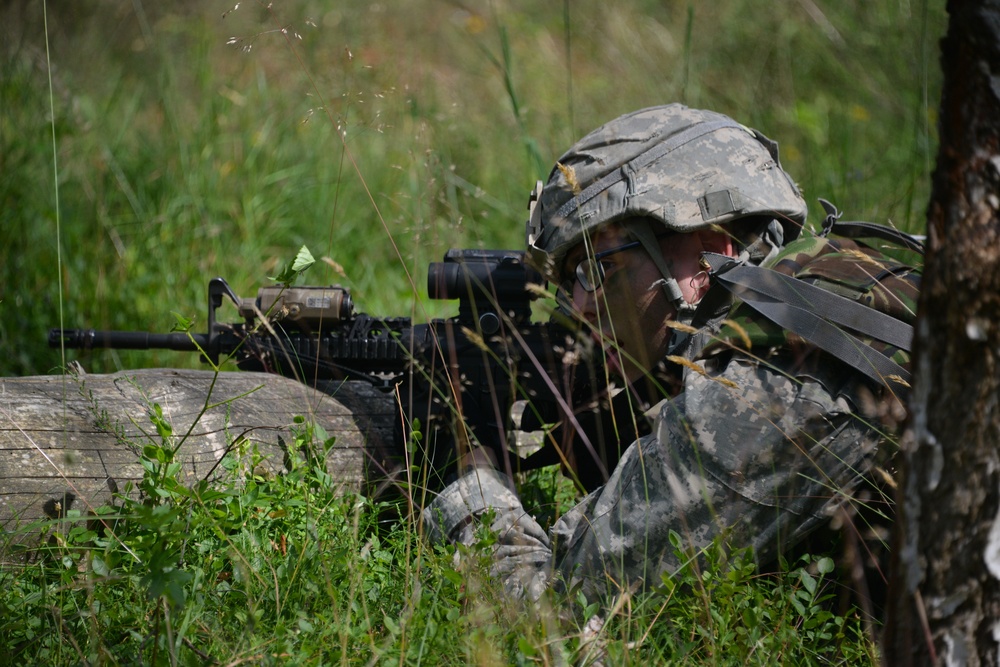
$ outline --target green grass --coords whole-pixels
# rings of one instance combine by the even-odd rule
[[[312,272],[311,281],[349,284],[362,311],[408,315],[423,297],[426,266],[451,246],[522,248],[527,192],[574,138],[622,112],[675,100],[725,111],[781,141],[785,167],[798,179],[818,219],[817,197],[832,199],[850,216],[922,230],[932,158],[938,79],[935,40],[943,29],[943,4],[897,3],[714,3],[712,9],[649,2],[570,4],[567,9],[522,3],[495,3],[481,13],[440,2],[416,2],[399,9],[353,1],[326,8],[306,2],[283,3],[268,11],[254,1],[224,15],[231,5],[210,3],[119,4],[89,0],[72,12],[49,10],[51,63],[47,63],[40,3],[6,9],[0,85],[0,314],[0,375],[47,374],[63,362],[45,343],[47,328],[65,325],[166,331],[176,311],[203,322],[207,279],[223,274],[243,296],[254,293],[280,261],[304,243],[344,269]],[[182,354],[93,355],[84,362],[92,370],[198,363]],[[55,168],[60,184],[61,239],[56,238]],[[49,109],[48,65],[52,70],[54,114]],[[53,160],[51,117],[60,156]],[[436,305],[418,318],[447,312]]]
[[[326,472],[324,438],[303,422],[292,446],[290,470],[276,477],[259,472],[256,452],[231,452],[222,460],[223,480],[184,487],[172,455],[180,443],[165,422],[153,420],[161,439],[143,447],[144,480],[85,522],[74,509],[66,519],[28,525],[22,532],[39,538],[31,544],[0,544],[8,562],[0,571],[0,629],[4,659],[13,664],[564,664],[603,654],[610,664],[874,664],[874,653],[856,616],[838,616],[829,611],[830,585],[823,577],[833,566],[829,558],[800,563],[784,574],[761,578],[748,554],[711,549],[700,566],[685,568],[647,595],[624,596],[585,633],[584,627],[601,609],[578,595],[551,596],[526,609],[507,599],[488,573],[490,534],[468,549],[432,547],[421,539],[415,522],[383,519],[399,509],[349,494]]]
[[[800,183],[818,223],[817,197],[832,199],[848,215],[922,232],[935,146],[934,122],[940,80],[936,44],[945,27],[944,2],[723,1],[712,3],[614,2],[456,4],[343,2],[219,3],[82,1],[49,10],[48,58],[40,3],[7,3],[0,18],[0,377],[60,372],[65,360],[45,343],[47,329],[57,326],[169,331],[178,312],[204,328],[206,282],[219,274],[248,297],[305,243],[319,259],[307,281],[349,285],[360,311],[425,318],[449,312],[447,305],[428,303],[423,285],[428,264],[450,247],[520,248],[530,187],[575,139],[606,120],[641,107],[676,101],[726,112],[781,142],[783,165]],[[489,537],[457,567],[450,551],[428,548],[411,522],[382,522],[387,510],[368,499],[342,495],[313,460],[276,479],[238,476],[248,459],[231,459],[232,479],[219,487],[183,489],[158,467],[148,482],[156,504],[120,500],[110,535],[68,521],[30,528],[51,538],[24,563],[6,560],[0,571],[0,630],[5,656],[25,663],[552,664],[579,659],[588,601],[550,600],[559,613],[526,613],[505,601],[482,561]],[[815,587],[820,560],[772,578],[760,577],[739,557],[725,559],[712,552],[703,571],[682,573],[657,595],[626,600],[599,633],[614,664],[810,664],[871,664],[876,660],[854,614],[835,616],[818,602],[831,588]],[[193,354],[120,352],[81,357],[89,372],[160,366],[198,367]],[[529,482],[533,503],[547,510],[568,495],[549,470]]]

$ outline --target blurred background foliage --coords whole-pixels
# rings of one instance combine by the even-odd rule
[[[940,75],[937,43],[947,24],[943,0],[720,0],[710,3],[651,0],[469,3],[441,0],[398,2],[290,0],[261,2],[72,0],[45,4],[38,0],[5,0],[0,7],[0,376],[58,372],[64,360],[46,345],[46,330],[58,325],[169,331],[176,311],[205,327],[205,289],[210,277],[225,276],[237,292],[248,297],[304,244],[325,260],[309,271],[306,282],[348,284],[361,311],[426,318],[450,312],[444,305],[426,303],[425,270],[450,247],[521,248],[528,191],[577,137],[619,114],[673,100],[726,113],[781,142],[783,165],[799,182],[818,222],[818,196],[834,201],[850,216],[922,231],[933,163]],[[149,366],[198,366],[193,354],[101,352],[82,360],[90,372]],[[219,316],[238,319],[232,308]]]

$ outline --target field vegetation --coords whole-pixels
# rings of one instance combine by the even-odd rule
[[[942,1],[864,1],[572,2],[314,2],[143,2],[14,0],[0,11],[0,377],[58,373],[75,357],[91,372],[165,366],[198,368],[196,356],[165,352],[62,355],[45,344],[50,326],[169,331],[178,313],[203,330],[206,282],[223,275],[240,295],[250,296],[305,244],[319,260],[304,282],[350,286],[358,310],[421,319],[450,314],[449,304],[430,302],[423,284],[428,264],[452,247],[521,248],[528,192],[575,139],[605,121],[636,108],[677,101],[726,113],[780,141],[784,168],[797,178],[819,223],[819,197],[834,201],[847,215],[922,233],[933,163],[939,82],[937,43],[947,23]],[[373,499],[345,494],[323,468],[324,436],[303,423],[298,437],[302,456],[285,476],[256,476],[252,451],[226,460],[227,478],[215,486],[187,488],[177,482],[171,454],[179,443],[165,423],[144,452],[143,502],[125,497],[109,513],[112,536],[81,523],[59,522],[20,529],[45,535],[44,547],[24,554],[10,536],[0,538],[0,663],[27,664],[576,664],[606,652],[606,664],[873,664],[875,648],[855,610],[831,608],[831,554],[817,554],[776,577],[757,576],[749,554],[708,553],[703,566],[679,573],[650,596],[624,597],[593,626],[594,603],[571,595],[528,610],[505,600],[484,566],[491,537],[462,552],[426,545],[412,522],[387,520],[395,511]],[[531,502],[550,513],[572,501],[555,472],[545,471],[521,482],[537,491]]]

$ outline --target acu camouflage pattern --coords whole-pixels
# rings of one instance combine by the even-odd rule
[[[864,484],[879,454],[880,437],[857,409],[863,402],[856,374],[836,365],[823,365],[797,377],[798,362],[794,355],[776,355],[765,364],[739,352],[709,358],[697,369],[685,368],[682,393],[662,405],[651,434],[630,445],[607,484],[587,496],[547,532],[524,509],[505,476],[490,469],[475,469],[444,490],[423,513],[426,524],[435,537],[471,545],[480,518],[487,515],[497,536],[494,571],[513,595],[536,598],[548,587],[580,589],[591,599],[609,598],[636,584],[655,586],[720,536],[735,546],[752,546],[760,563],[768,563],[853,502],[854,491]]]
[[[528,513],[503,473],[487,468],[473,469],[443,490],[421,514],[431,537],[472,545],[477,527],[486,517],[496,534],[494,571],[513,595],[535,598],[551,587],[582,590],[590,599],[609,598],[637,584],[655,586],[719,537],[736,546],[752,546],[758,559],[765,564],[852,505],[878,459],[881,428],[861,408],[872,393],[866,379],[843,363],[802,364],[802,357],[819,358],[797,340],[736,308],[728,313],[732,322],[702,354],[701,344],[683,350],[682,391],[662,405],[651,433],[627,448],[607,484],[587,496],[547,531]],[[632,216],[651,217],[673,230],[687,232],[749,216],[770,215],[783,224],[786,243],[797,237],[807,209],[795,185],[779,166],[775,143],[721,115],[671,104],[626,115],[591,133],[562,156],[536,202],[527,231],[529,257],[547,276],[555,275],[564,253],[597,227]],[[769,266],[888,311],[899,306],[902,320],[911,316],[916,292],[911,277],[854,242],[808,239],[788,247]],[[694,132],[651,162],[642,157],[671,137],[706,124],[716,128],[706,133]],[[720,334],[717,319],[703,333]],[[750,340],[745,352],[743,331]]]
[[[761,266],[809,283],[887,314],[912,325],[914,321],[921,276],[920,270],[905,264],[863,243],[841,238],[806,237],[789,244],[775,257]],[[701,356],[708,357],[734,347],[751,352],[756,356],[767,357],[775,350],[790,351],[801,356],[811,350],[811,345],[798,336],[771,322],[747,305],[738,302],[714,341],[706,346]],[[910,353],[889,344],[860,335],[863,342],[909,371]]]
[[[749,216],[770,216],[782,223],[786,243],[797,237],[808,210],[794,182],[780,167],[777,144],[758,132],[741,125],[721,114],[673,104],[645,109],[616,118],[584,137],[559,158],[532,209],[526,236],[529,260],[546,275],[554,275],[567,251],[598,227],[630,217],[650,217],[672,230],[687,232]]]
[[[681,395],[662,406],[653,433],[629,447],[607,484],[586,497],[547,532],[526,511],[499,471],[476,469],[448,487],[424,512],[425,521],[435,536],[471,545],[478,519],[486,513],[497,536],[494,571],[513,595],[536,598],[548,587],[580,589],[591,599],[607,599],[636,584],[657,585],[720,535],[733,545],[752,545],[760,562],[770,562],[786,547],[796,543],[850,501],[850,491],[860,484],[877,452],[878,437],[856,416],[850,382],[835,376],[795,379],[781,367],[764,365],[736,355],[721,366],[710,360],[702,372],[688,372]],[[833,393],[826,386],[841,387]]]

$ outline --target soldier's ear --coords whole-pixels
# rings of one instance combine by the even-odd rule
[[[703,250],[709,252],[731,257],[735,256],[735,245],[733,239],[727,232],[710,229],[703,229],[696,232],[699,236]]]

